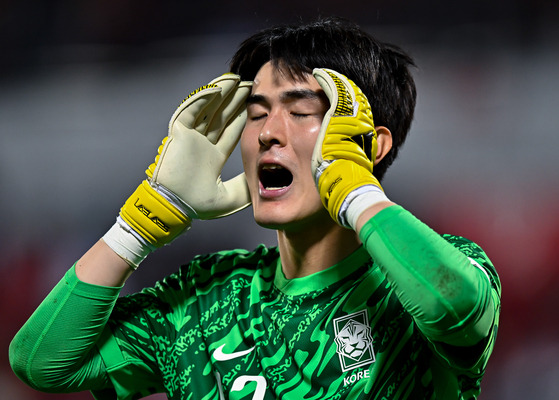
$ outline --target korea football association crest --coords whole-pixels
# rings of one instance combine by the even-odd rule
[[[358,312],[334,319],[335,341],[340,362],[343,372],[367,365],[373,363],[375,359],[371,329],[369,325],[367,310],[363,310]]]

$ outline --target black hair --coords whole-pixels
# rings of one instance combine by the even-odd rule
[[[306,24],[277,26],[265,29],[251,36],[242,42],[230,63],[230,71],[239,75],[244,80],[253,80],[260,68],[269,61],[276,67],[281,69],[295,79],[303,78],[315,68],[328,68],[338,71],[352,80],[359,86],[370,102],[376,126],[384,126],[391,130],[393,141],[392,149],[374,169],[375,175],[380,181],[396,157],[409,131],[413,117],[416,99],[416,87],[409,68],[415,66],[413,59],[397,46],[376,40],[353,22],[337,17],[329,17]]]

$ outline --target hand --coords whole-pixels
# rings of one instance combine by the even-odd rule
[[[324,117],[313,153],[312,162],[312,170],[323,203],[334,220],[342,226],[352,227],[346,214],[350,203],[361,194],[369,192],[379,192],[384,196],[381,185],[373,174],[374,161],[377,153],[377,134],[375,130],[371,108],[366,97],[354,83],[341,74],[332,70],[316,68],[313,74],[329,99],[331,105]]]
[[[250,93],[252,82],[241,81],[239,76],[229,73],[223,75],[189,95],[177,109],[169,122],[169,135],[164,139],[155,162],[146,171],[151,185],[172,197],[189,217],[195,219],[212,219],[232,214],[250,205],[250,199],[244,173],[225,182],[221,181],[221,174],[224,166],[238,142],[246,121],[246,99]]]
[[[245,101],[250,93],[252,83],[241,81],[239,76],[227,73],[191,93],[179,106],[169,122],[169,132],[159,149],[155,161],[146,171],[148,178],[143,181],[121,209],[117,223],[104,237],[105,242],[132,266],[136,268],[149,252],[171,241],[190,227],[191,219],[210,219],[226,216],[242,209],[251,204],[244,173],[225,182],[221,181],[221,173],[226,162],[238,142],[246,121]]]

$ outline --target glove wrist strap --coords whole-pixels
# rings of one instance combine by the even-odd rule
[[[148,242],[133,229],[118,215],[116,222],[102,238],[107,245],[120,257],[124,260],[135,270],[137,269],[140,264],[156,247]]]
[[[357,221],[358,219],[365,210],[377,203],[389,200],[385,193],[380,187],[373,185],[365,185],[367,186],[362,186],[352,191],[345,199],[340,209],[339,218],[342,225],[346,227],[350,227],[354,230],[356,229]]]
[[[161,192],[152,187],[148,181],[144,180],[132,195],[128,199],[120,210],[120,216],[126,223],[130,227],[147,242],[156,247],[160,247],[169,243],[179,235],[190,227],[191,223],[191,219],[178,208],[173,205]]]

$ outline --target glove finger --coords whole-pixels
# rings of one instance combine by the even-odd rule
[[[208,139],[213,143],[216,143],[232,118],[239,112],[238,110],[244,106],[244,102],[250,91],[250,85],[247,90],[246,83],[242,82],[230,88],[222,93],[222,98],[220,103],[214,111],[212,119],[208,121],[207,134]]]
[[[207,106],[218,96],[222,89],[219,86],[208,84],[192,92],[176,109],[169,122],[169,133],[171,133],[174,126],[177,123],[189,129],[195,129],[197,120]]]
[[[247,116],[246,105],[246,99],[251,94],[252,82],[243,81],[239,85],[232,98],[223,111],[223,117],[225,120],[225,127],[220,128],[220,134],[217,140],[216,145],[220,152],[228,156],[232,153],[239,140],[245,125]]]
[[[213,101],[209,102],[203,110],[196,116],[195,127],[197,131],[206,135],[209,141],[214,144],[219,137],[220,131],[225,124],[221,121],[225,119],[222,113],[224,109],[234,95],[240,80],[239,76],[231,73],[227,73],[213,80],[212,83],[221,88],[219,95],[214,98]]]
[[[313,75],[319,84],[325,92],[331,103],[330,108],[327,113],[331,116],[354,116],[357,110],[354,104],[355,104],[356,94],[349,80],[343,75],[331,70],[320,68],[313,69]]]
[[[331,106],[327,113],[331,117],[357,117],[358,128],[348,130],[347,136],[352,136],[366,134],[373,130],[373,134],[376,136],[371,108],[368,100],[359,87],[352,81],[343,75],[335,71],[327,69],[314,69],[313,74],[331,101]],[[325,118],[323,123],[330,123]]]
[[[169,131],[170,133],[175,123],[182,125],[188,129],[193,129],[205,135],[207,126],[213,115],[227,94],[223,94],[223,91],[229,92],[236,84],[240,79],[237,75],[227,73],[213,80],[209,83],[197,89],[188,95],[179,106],[171,118],[169,124]]]
[[[313,74],[331,101],[331,105],[324,118],[319,136],[313,152],[312,163],[314,172],[324,159],[336,159],[343,154],[343,158],[373,160],[376,153],[376,134],[372,115],[367,98],[355,84],[343,75],[329,69],[314,69]],[[356,144],[360,150],[352,146]],[[329,153],[334,151],[335,155]]]
[[[317,170],[324,160],[323,161],[322,147],[325,137],[328,125],[331,119],[335,114],[339,100],[339,93],[333,78],[327,69],[320,68],[315,68],[313,71],[313,75],[325,93],[330,102],[330,106],[325,114],[313,152],[311,160],[311,165],[313,176],[315,176]],[[344,88],[342,84],[340,88]]]

